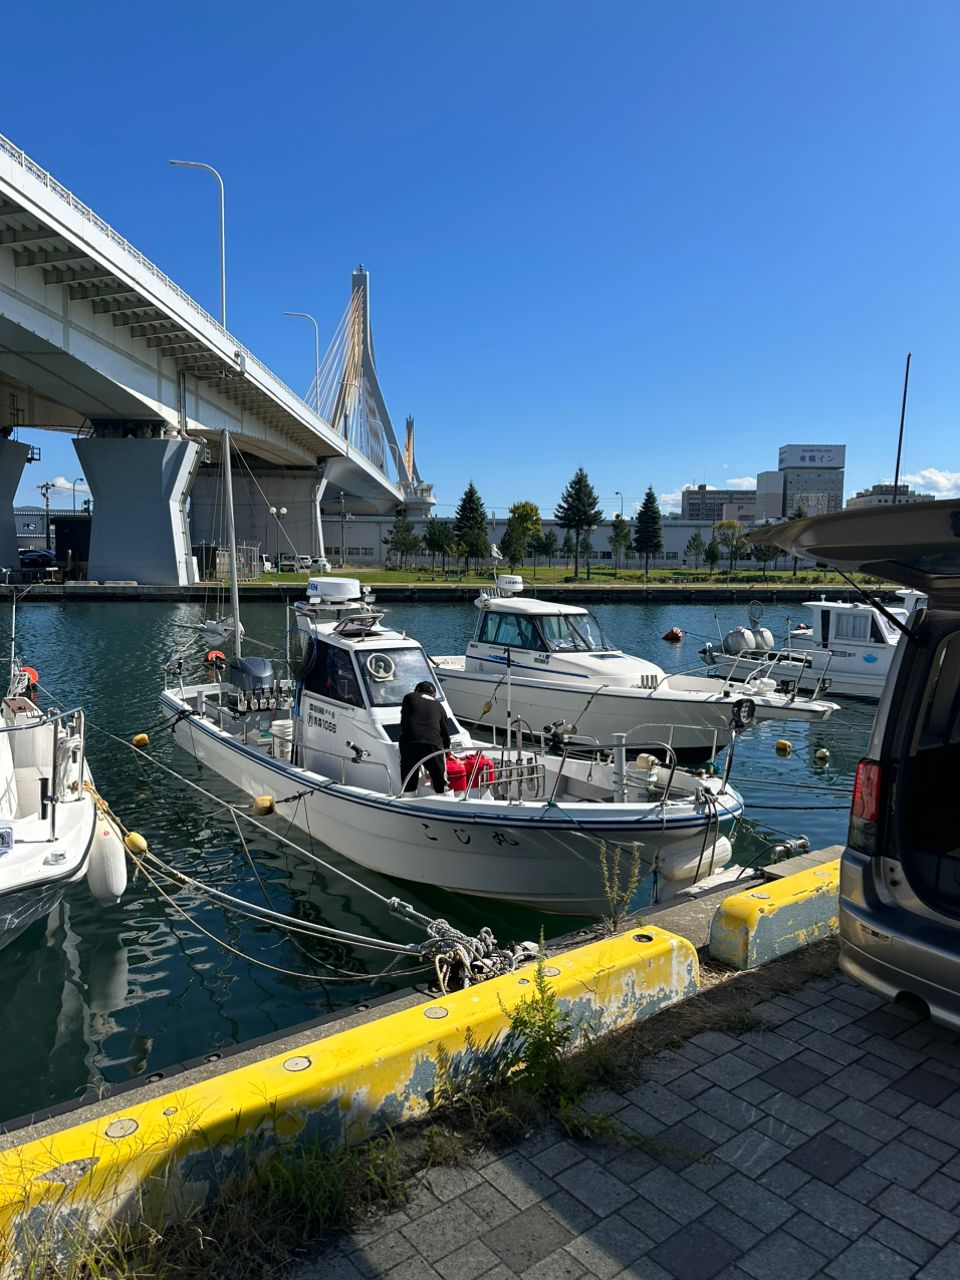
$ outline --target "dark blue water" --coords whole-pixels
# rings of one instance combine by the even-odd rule
[[[372,980],[384,957],[311,938],[299,942],[213,905],[201,895],[171,890],[176,906],[143,881],[131,883],[119,906],[101,909],[83,884],[73,886],[49,922],[40,922],[0,952],[0,1119],[7,1119],[82,1095],[89,1087],[136,1077],[244,1040],[282,1029],[392,989]],[[270,837],[247,831],[247,850],[221,808],[153,769],[91,726],[88,752],[98,787],[129,826],[142,832],[159,855],[182,871],[252,902],[264,900],[251,860],[277,910],[358,932],[412,941],[415,932],[388,915],[375,898],[288,852]],[[237,796],[180,752],[157,726],[162,661],[191,635],[182,625],[214,613],[188,604],[24,604],[18,612],[18,651],[65,706],[83,705],[91,723],[126,737],[145,729],[151,731],[151,754],[221,796]],[[738,861],[763,860],[782,835],[807,834],[814,848],[845,840],[846,797],[872,721],[872,705],[848,702],[823,726],[758,724],[740,738],[733,771],[750,815],[736,843]],[[719,633],[713,605],[598,605],[595,611],[611,640],[672,670],[696,669],[698,645]],[[472,930],[486,922],[502,940],[560,934],[577,922],[384,881],[316,844],[315,851],[362,881]],[[390,606],[389,622],[421,639],[430,653],[461,653],[477,618],[472,604]],[[243,608],[247,635],[281,647],[285,626],[283,606],[262,604]],[[768,606],[765,622],[782,638],[788,609]],[[745,620],[738,605],[716,610],[722,631]],[[674,624],[689,632],[682,646],[669,646],[659,638]],[[787,759],[775,754],[774,741],[788,737],[795,748]],[[0,615],[0,653],[7,653],[9,614]],[[825,767],[813,759],[820,746],[831,752]]]

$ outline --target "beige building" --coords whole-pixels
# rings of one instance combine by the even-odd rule
[[[882,505],[893,505],[894,497],[894,484],[876,484],[867,489],[860,491],[846,501],[846,508],[852,509]],[[897,488],[897,504],[933,500],[936,495],[919,493],[911,490],[907,484],[899,484]]]

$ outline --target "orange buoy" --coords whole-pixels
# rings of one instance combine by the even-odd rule
[[[686,633],[678,627],[674,626],[665,633],[662,638],[665,641],[672,643],[677,643],[681,641]]]
[[[39,682],[39,674],[34,667],[27,665],[22,665],[20,668],[23,674],[27,676],[31,683],[36,684]]]
[[[212,649],[205,655],[205,663],[213,665],[218,665],[227,661],[224,653],[217,649]]]

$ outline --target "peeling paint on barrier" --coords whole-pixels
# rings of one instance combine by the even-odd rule
[[[83,1219],[92,1229],[127,1211],[158,1221],[174,1219],[206,1199],[211,1182],[249,1164],[252,1153],[305,1136],[332,1143],[357,1141],[427,1111],[437,1079],[438,1054],[445,1053],[455,1076],[490,1062],[512,1033],[506,1011],[530,993],[530,968],[424,1004],[397,1011],[280,1054],[65,1129],[0,1153],[0,1230],[8,1248],[3,1276],[17,1276],[31,1241]],[[590,1036],[631,1024],[697,992],[699,979],[698,959],[691,942],[647,925],[641,932],[629,932],[551,958],[552,985],[578,1032]]]
[[[750,969],[836,933],[838,925],[839,860],[727,897],[717,911],[712,922],[709,947],[711,957],[738,969]]]

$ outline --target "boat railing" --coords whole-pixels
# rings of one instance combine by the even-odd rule
[[[22,724],[0,724],[0,733],[13,735],[53,727],[49,780],[41,777],[41,817],[45,807],[49,821],[49,840],[55,840],[57,804],[82,798],[85,769],[85,717],[82,708],[77,707],[64,711],[51,709]],[[63,754],[67,748],[76,762],[75,777],[71,782],[64,768]]]

